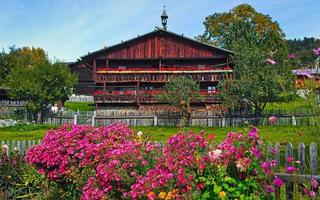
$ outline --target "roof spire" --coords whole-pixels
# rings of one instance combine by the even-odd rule
[[[166,6],[163,6],[163,11],[161,16],[161,20],[163,27],[164,30],[168,29],[167,28],[167,22],[168,16],[166,12]]]

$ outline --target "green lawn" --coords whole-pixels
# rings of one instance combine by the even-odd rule
[[[308,104],[307,106],[306,100],[300,97],[296,97],[294,101],[288,102],[271,103],[267,104],[264,110],[264,113],[285,114],[314,114],[313,110]]]
[[[95,107],[93,102],[65,102],[64,106],[68,109],[74,111],[92,111],[96,108]]]
[[[47,125],[43,124],[41,125],[17,125],[9,127],[0,128],[0,141],[22,140],[36,140],[43,139],[43,138],[45,134],[48,130],[56,128],[58,126],[51,125]]]
[[[320,143],[320,139],[315,131],[319,127],[311,126],[258,126],[260,133],[264,140],[272,143],[279,142],[283,143],[290,142],[294,145],[298,145],[300,141],[304,142],[308,146],[312,142]],[[150,137],[151,140],[162,141],[166,141],[168,137],[177,133],[182,129],[175,127],[132,127],[135,132],[142,131],[146,137]],[[198,133],[202,130],[206,131],[206,133],[214,133],[216,137],[215,137],[217,142],[221,141],[226,137],[227,133],[231,131],[241,132],[247,133],[248,127],[239,128],[239,127],[224,128],[220,127],[193,127],[189,128],[184,128],[185,131],[193,130],[194,132]]]
[[[259,128],[261,136],[263,137],[265,141],[274,143],[279,142],[283,143],[290,142],[295,146],[297,146],[301,140],[308,146],[312,142],[320,143],[320,138],[317,134],[318,127],[314,126],[261,126],[257,128]],[[218,142],[222,140],[226,137],[227,133],[231,131],[243,131],[245,134],[248,130],[248,127],[239,128],[239,127],[224,128],[220,127],[196,127],[186,128],[182,129],[177,127],[131,127],[135,132],[142,131],[144,136],[149,139],[155,141],[165,141],[171,136],[179,132],[179,130],[187,131],[191,130],[199,134],[202,129],[207,133],[214,133],[216,137],[216,141]],[[18,140],[41,139],[44,137],[46,131],[50,129],[56,128],[56,126],[44,125],[19,125],[11,127],[7,128],[0,128],[0,140]]]

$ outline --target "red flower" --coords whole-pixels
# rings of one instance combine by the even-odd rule
[[[215,136],[214,134],[210,134],[209,133],[208,138],[210,141],[214,140]]]

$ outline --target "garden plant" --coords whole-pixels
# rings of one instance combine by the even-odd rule
[[[142,132],[135,133],[125,125],[115,124],[109,126],[96,128],[88,126],[75,125],[71,126],[64,125],[55,130],[50,130],[46,135],[42,143],[31,148],[27,153],[25,159],[18,159],[14,156],[7,157],[4,148],[0,164],[1,172],[6,175],[1,181],[2,190],[10,197],[15,195],[32,199],[115,199],[254,199],[275,199],[275,191],[283,187],[284,181],[274,173],[277,164],[276,160],[266,161],[264,152],[265,146],[257,128],[251,127],[248,133],[229,132],[222,142],[216,143],[214,134],[207,134],[204,130],[199,134],[192,132],[180,132],[170,137],[166,144],[153,142],[146,140]],[[306,184],[299,184],[299,196],[303,196],[303,199],[314,198],[318,184],[316,180],[311,180]],[[299,162],[291,158],[285,173],[297,174]]]

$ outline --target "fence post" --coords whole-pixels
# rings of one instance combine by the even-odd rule
[[[18,154],[22,155],[20,154],[21,152],[21,144],[19,139],[17,142],[17,148]]]
[[[92,116],[91,126],[94,127],[95,125],[95,115]]]
[[[226,123],[225,119],[226,121],[225,116],[223,116],[222,119],[222,123],[221,123],[223,128],[224,126],[225,128],[225,121]]]
[[[286,184],[286,199],[289,200],[293,200],[293,194],[294,186],[293,181],[292,183],[289,179],[288,182]],[[286,147],[285,153],[286,167],[290,166],[290,163],[288,161],[288,157],[293,157],[293,147],[291,143],[289,142]]]
[[[74,115],[74,117],[73,124],[76,125],[77,125],[77,115]]]
[[[273,146],[270,142],[267,146],[267,154],[266,152],[267,161],[273,160],[272,159],[272,152]]]
[[[23,139],[21,143],[22,145],[22,151],[21,155],[25,155],[24,154],[26,150],[26,141],[24,140]]]
[[[155,115],[153,119],[153,125],[156,126],[158,125],[158,117]]]
[[[316,175],[317,173],[317,146],[313,141],[310,145],[309,149],[310,157],[310,169],[311,175]]]
[[[298,147],[298,160],[300,161],[299,170],[302,173],[300,174],[304,174],[305,162],[305,146],[303,142],[300,142],[299,146]]]
[[[295,116],[292,116],[292,125],[295,126],[297,125]]]

